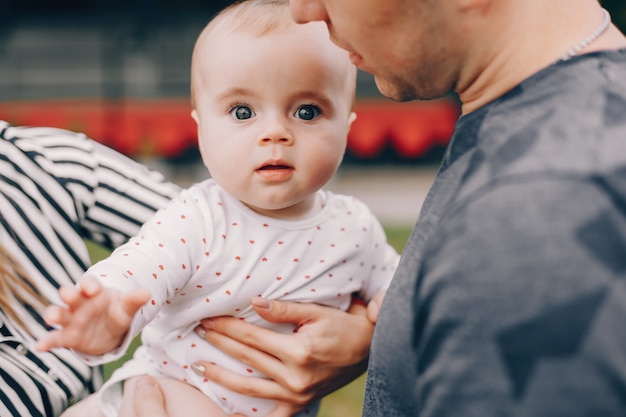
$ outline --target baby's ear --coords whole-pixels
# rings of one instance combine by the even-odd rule
[[[197,125],[198,123],[199,125],[199,120],[198,115],[196,110],[194,108],[191,113],[191,117],[193,118]]]
[[[357,116],[355,112],[351,112],[349,116],[348,124],[349,128],[352,124],[357,118]]]

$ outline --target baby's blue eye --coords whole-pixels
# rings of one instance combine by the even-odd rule
[[[303,105],[297,109],[296,113],[296,117],[300,118],[300,119],[308,121],[313,120],[317,118],[321,115],[321,111],[318,106],[312,105]]]
[[[253,110],[249,107],[244,105],[238,105],[234,107],[233,107],[230,112],[232,116],[239,120],[244,120],[252,118],[255,114]]]

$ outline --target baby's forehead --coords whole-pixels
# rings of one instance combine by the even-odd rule
[[[291,27],[299,26],[293,20],[290,13],[288,5],[279,6],[257,5],[253,2],[243,3],[239,6],[225,11],[217,16],[209,23],[205,29],[206,32],[224,33],[233,32],[240,32],[252,35],[259,36],[278,31],[284,31]]]
[[[231,13],[211,22],[199,37],[194,54],[192,73],[193,88],[201,88],[207,81],[212,80],[226,67],[253,68],[258,60],[275,60],[287,64],[293,54],[305,60],[311,59],[325,68],[325,72],[334,71],[333,78],[346,76],[348,89],[352,92],[356,85],[356,70],[349,60],[347,53],[330,42],[326,26],[323,22],[314,22],[303,25],[296,24],[288,12],[284,16],[238,15]],[[238,74],[242,72],[237,70],[228,75]],[[311,65],[310,69],[318,66]]]
[[[234,16],[225,16],[217,20],[210,23],[199,36],[194,49],[194,54],[203,54],[206,52],[210,54],[212,49],[226,47],[232,42],[234,38],[240,39],[244,36],[250,42],[261,41],[268,37],[281,36],[286,34],[291,31],[296,31],[299,29],[297,24],[288,18],[278,20],[275,18],[271,20],[265,19],[249,19],[242,21]]]
[[[243,63],[252,64],[257,60],[265,61],[269,60],[290,61],[294,59],[316,62],[325,67],[344,70],[343,63],[352,68],[349,58],[348,53],[335,45],[330,41],[324,25],[299,25],[294,23],[287,27],[283,27],[261,33],[248,27],[230,28],[215,28],[219,30],[210,31],[198,43],[198,55],[196,63],[205,68],[223,65],[233,65]]]
[[[247,51],[252,56],[256,56],[262,52],[270,56],[280,55],[280,59],[289,59],[293,52],[306,50],[308,55],[315,56],[323,60],[328,59],[323,54],[330,49],[340,51],[348,62],[348,54],[332,44],[328,36],[325,24],[318,22],[309,23],[305,25],[296,24],[290,17],[279,25],[270,26],[265,24],[249,25],[238,24],[234,25],[228,24],[229,20],[225,19],[206,29],[199,38],[194,49],[195,66],[201,68],[220,64],[225,56],[232,62],[241,61],[245,62],[247,57],[239,54],[240,50]],[[336,56],[329,58],[335,60]]]

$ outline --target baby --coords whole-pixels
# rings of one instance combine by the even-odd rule
[[[187,417],[239,413],[249,416],[264,416],[276,406],[274,401],[249,397],[228,390],[194,373],[190,364],[205,359],[246,375],[262,375],[208,344],[193,331],[202,318],[229,315],[286,333],[297,331],[292,325],[263,322],[250,306],[252,297],[319,303],[347,310],[354,292],[367,301],[387,288],[399,256],[387,243],[383,229],[367,207],[354,198],[321,190],[336,172],[345,152],[348,131],[355,116],[352,112],[357,74],[346,53],[330,42],[325,23],[297,25],[291,19],[287,0],[248,0],[226,8],[209,23],[197,40],[192,59],[192,116],[197,123],[200,152],[212,178],[189,188],[145,224],[139,235],[88,270],[77,288],[61,288],[60,295],[66,306],[49,307],[46,317],[49,324],[59,327],[38,342],[42,351],[61,346],[75,349],[89,363],[95,365],[120,358],[136,334],[142,333],[142,344],[132,359],[114,373],[101,390],[101,403],[106,416],[134,416],[131,399],[134,378],[142,374],[158,375],[170,415]],[[123,396],[120,382],[125,381]]]

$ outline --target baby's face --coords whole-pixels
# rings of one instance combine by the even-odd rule
[[[304,213],[313,205],[315,192],[327,183],[337,170],[343,156],[352,115],[351,111],[354,86],[354,73],[346,52],[331,44],[324,24],[314,23],[305,25],[293,25],[286,31],[276,31],[259,37],[245,32],[211,33],[197,49],[196,106],[195,118],[198,123],[199,141],[203,159],[212,176],[224,189],[256,211],[276,217],[294,217]]]

